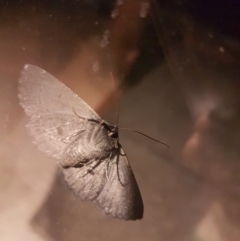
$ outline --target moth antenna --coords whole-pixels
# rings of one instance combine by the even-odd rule
[[[86,120],[87,119],[79,115],[78,114],[73,107],[74,106],[70,106],[72,107],[72,111],[73,111],[75,115],[82,119]]]
[[[119,105],[117,105],[116,116],[117,116],[116,121],[116,126],[118,126],[119,120]]]
[[[170,146],[168,145],[167,144],[162,142],[147,135],[139,131],[129,128],[118,128],[122,130],[127,130],[135,132],[148,138],[159,143],[168,147]]]
[[[117,105],[116,116],[116,126],[118,126],[119,120],[119,105]],[[113,84],[114,82],[114,78],[112,73],[110,70],[110,74]]]

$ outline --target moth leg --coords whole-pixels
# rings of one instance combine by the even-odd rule
[[[108,181],[110,180],[109,177],[108,173],[109,169],[109,165],[111,162],[112,152],[111,152],[107,160],[107,164],[106,173],[106,177]]]
[[[79,115],[78,114],[74,109],[73,106],[71,106],[73,111],[75,115],[84,120],[86,120],[88,119]]]
[[[120,151],[118,156],[117,154],[116,166],[117,164],[117,173],[118,179],[121,185],[124,187],[127,185],[123,183],[120,178],[119,171],[118,162],[119,164],[119,155],[121,155]],[[125,154],[121,156],[126,156],[126,154]]]
[[[88,166],[94,162],[96,160],[92,159],[94,160],[90,160],[86,162],[80,161],[76,164],[72,167],[81,168],[83,166]]]
[[[72,109],[75,115],[82,119],[86,121],[89,121],[101,124],[105,122],[102,120],[94,119],[90,118],[86,118],[82,116],[78,115],[78,114],[74,109],[72,105]]]
[[[101,160],[98,160],[96,164],[89,170],[87,170],[87,173],[80,177],[84,177],[92,172],[101,162]],[[95,161],[94,159],[92,162]],[[93,173],[92,175],[94,175]]]
[[[69,167],[79,168],[87,166],[94,162],[96,160],[92,159],[94,160],[86,160],[86,162],[83,161],[85,160],[77,161],[77,163],[74,162],[74,163],[69,162],[65,164],[63,163],[61,163],[61,166],[64,168],[71,168]]]
[[[90,161],[89,161],[85,163],[83,163],[79,161],[77,164],[73,165],[62,165],[62,167],[66,169],[69,168],[79,168],[81,169],[82,167],[86,167],[90,165],[91,164],[97,160],[92,160]],[[97,161],[97,162],[91,169],[87,170],[87,173],[82,176],[79,177],[84,177],[88,174],[92,172],[92,170],[93,170],[99,165],[101,161]]]
[[[105,123],[104,120],[101,120],[99,123],[99,125],[103,125]]]
[[[122,148],[118,143],[118,147],[117,147],[119,155],[124,156],[128,156],[124,153],[125,152],[121,153]]]
[[[78,131],[72,135],[64,138],[65,139],[59,139],[66,144],[70,143],[66,141],[68,141],[74,137],[80,134],[81,133],[82,133],[86,130],[82,130]]]
[[[109,177],[108,173],[109,167],[109,162],[111,161],[108,161],[107,164],[106,173],[106,177],[108,181],[110,180]]]

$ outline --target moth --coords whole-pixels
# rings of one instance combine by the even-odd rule
[[[142,219],[144,209],[141,194],[132,170],[127,158],[119,142],[118,133],[118,127],[109,123],[101,118],[93,109],[61,82],[46,71],[36,66],[30,65],[25,65],[24,69],[22,70],[18,85],[18,92],[19,102],[25,112],[30,118],[27,128],[33,139],[33,143],[43,152],[48,155],[57,159],[65,181],[69,187],[77,197],[84,201],[93,201],[104,211],[106,215],[116,218],[128,220]]]

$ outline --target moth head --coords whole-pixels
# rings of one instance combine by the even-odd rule
[[[109,125],[108,128],[109,126],[108,131],[108,136],[109,136],[115,139],[118,139],[118,127],[115,125]]]
[[[102,122],[101,123],[101,124],[107,131],[109,137],[116,139],[118,139],[118,127],[115,125],[109,124],[108,122],[104,121]]]

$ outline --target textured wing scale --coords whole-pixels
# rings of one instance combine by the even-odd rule
[[[44,70],[36,66],[30,65],[25,65],[20,77],[19,82],[19,87],[18,92],[21,106],[23,107],[27,115],[34,117],[41,115],[47,114],[51,113],[66,114],[74,115],[73,108],[76,113],[86,118],[101,119],[96,112],[79,97],[74,93],[67,87],[57,79],[53,76]]]

